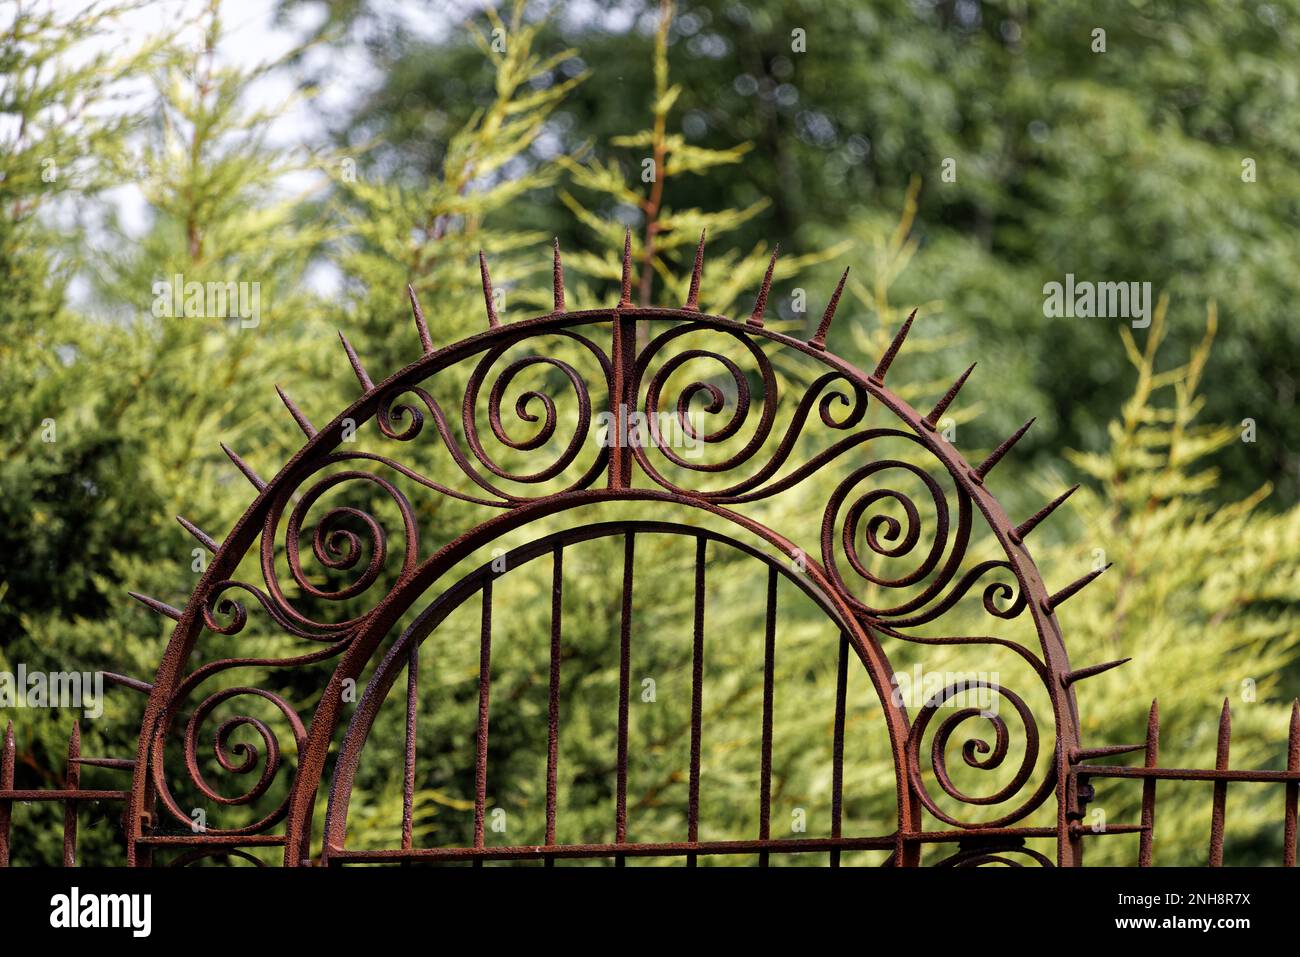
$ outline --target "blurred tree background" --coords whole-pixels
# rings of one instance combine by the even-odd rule
[[[1046,457],[1067,446],[1095,445],[1128,393],[1114,322],[1042,319],[1042,285],[1065,275],[1148,282],[1172,296],[1170,346],[1187,350],[1198,340],[1205,301],[1218,301],[1222,331],[1208,371],[1207,415],[1216,421],[1257,420],[1261,440],[1224,451],[1218,462],[1224,491],[1241,496],[1270,481],[1283,505],[1300,495],[1300,418],[1294,415],[1297,339],[1287,306],[1296,300],[1297,152],[1300,24],[1285,3],[1221,4],[1186,10],[1173,3],[879,2],[854,0],[730,2],[682,2],[671,30],[676,123],[688,144],[716,148],[752,144],[736,168],[672,184],[676,208],[766,206],[733,236],[737,248],[779,241],[791,252],[823,247],[848,236],[863,239],[897,213],[912,177],[920,177],[916,231],[927,253],[900,282],[896,294],[907,303],[943,300],[942,326],[976,335],[987,350],[1013,353],[1000,370],[1023,400],[1016,409],[990,410],[993,429],[1014,429],[1030,410],[1040,416],[1027,448]],[[376,142],[371,169],[416,178],[437,173],[450,136],[492,94],[491,67],[461,30],[432,45],[416,42],[384,15],[390,3],[286,0],[284,6],[328,7],[334,29],[346,24],[383,66],[383,85],[335,125],[341,144]],[[560,4],[541,37],[579,50],[568,71],[588,70],[594,79],[569,94],[533,155],[565,155],[629,132],[627,115],[650,101],[655,89],[649,62],[658,8],[654,1],[594,0],[575,6]],[[510,211],[512,218],[560,237],[565,248],[584,238],[565,206],[539,197]],[[644,150],[611,150],[630,177]],[[1093,53],[1093,30],[1105,29],[1105,53]],[[955,161],[955,182],[941,177],[946,159]],[[1253,160],[1254,182],[1242,182],[1244,160]],[[804,31],[804,52],[794,52],[793,31]],[[819,278],[831,284],[838,271],[831,263]]]
[[[548,310],[550,237],[566,250],[572,308],[613,301],[624,229],[631,228],[641,301],[680,302],[701,228],[711,236],[702,307],[734,315],[748,308],[774,243],[783,248],[770,308],[775,327],[807,337],[845,264],[853,268],[830,348],[869,368],[911,307],[921,307],[895,387],[920,407],[976,359],[982,365],[954,411],[957,443],[972,461],[1033,414],[1039,419],[993,483],[1012,516],[1029,514],[1068,483],[1085,486],[1059,518],[1035,533],[1034,554],[1052,585],[1075,579],[1102,549],[1117,566],[1061,613],[1072,661],[1136,660],[1079,690],[1088,745],[1141,741],[1150,696],[1160,694],[1168,764],[1212,761],[1219,702],[1234,700],[1234,765],[1278,767],[1300,671],[1294,639],[1300,586],[1300,416],[1296,416],[1296,230],[1300,212],[1300,4],[846,0],[679,0],[669,22],[651,0],[532,3],[490,14],[477,4],[280,0],[281,21],[314,25],[299,47],[268,64],[232,66],[217,0],[186,20],[137,18],[150,4],[105,3],[69,17],[23,2],[2,29],[0,217],[0,373],[8,413],[0,472],[0,653],[5,669],[103,668],[149,678],[166,639],[162,624],[123,598],[126,587],[179,602],[206,560],[170,518],[182,513],[220,538],[251,497],[217,446],[229,442],[269,478],[301,442],[271,389],[276,381],[320,419],[343,407],[357,387],[332,338],[343,327],[377,381],[416,356],[404,286],[440,305],[431,322],[440,346],[483,326],[475,253],[486,250],[510,320]],[[808,654],[802,694],[777,703],[791,736],[776,765],[784,808],[829,806],[825,710],[834,699],[835,659],[810,619],[781,639]],[[161,320],[150,311],[157,280],[211,273],[262,282],[261,323]],[[1124,320],[1045,318],[1043,286],[1072,272],[1079,280],[1148,282],[1163,299],[1150,328],[1129,331]],[[659,775],[636,805],[646,825],[633,839],[678,839],[683,828],[679,704],[640,732]],[[704,758],[720,783],[737,741],[752,739],[762,676],[737,642],[709,659],[738,663]],[[614,669],[600,568],[618,567],[619,555],[594,552],[576,601],[575,670],[607,686]],[[463,841],[472,769],[449,743],[420,787],[421,836]],[[353,812],[382,842],[400,815],[401,727],[380,724],[377,762],[361,779]],[[586,809],[563,839],[603,839],[610,727],[589,724],[565,805]],[[14,709],[20,781],[57,782],[69,717]],[[1203,853],[1209,794],[1172,789],[1162,800],[1159,862],[1196,863]],[[893,778],[878,749],[858,756],[846,781],[846,820],[889,820]],[[537,814],[536,724],[494,725],[493,752],[519,779],[520,815]],[[1272,792],[1242,797],[1230,820],[1246,830],[1238,851],[1252,863],[1279,859],[1281,821]],[[129,754],[140,702],[119,691],[86,733],[86,753]],[[706,836],[751,836],[756,822],[749,790],[705,793]],[[752,636],[756,582],[730,583],[711,602],[717,632]],[[341,107],[315,101],[341,63],[361,55],[374,78]],[[59,834],[32,809],[14,860],[53,859]],[[435,685],[472,704],[474,670],[424,661]],[[147,229],[131,232],[108,192],[126,184],[145,196]],[[666,622],[690,621],[690,597],[667,589],[638,599]],[[529,702],[540,660],[520,655],[497,680]],[[1101,796],[1111,821],[1136,818],[1135,790]],[[329,133],[293,142],[290,108],[316,116]],[[814,492],[766,520],[815,523]],[[285,677],[278,689],[310,714],[312,681]],[[87,860],[114,859],[103,829],[82,841]],[[291,78],[290,101],[266,101],[265,78]],[[466,730],[435,709],[435,734],[460,742]],[[1095,856],[1118,864],[1134,857],[1117,839]],[[689,675],[689,648],[654,667]],[[423,516],[444,533],[458,521],[451,508]],[[665,173],[652,185],[640,177],[647,156]],[[960,665],[933,654],[926,669]]]

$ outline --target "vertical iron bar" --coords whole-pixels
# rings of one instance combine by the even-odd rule
[[[0,791],[12,790],[14,785],[15,755],[15,740],[12,719],[7,725],[0,751]],[[8,867],[10,862],[10,832],[12,808],[12,800],[0,798],[0,867]]]
[[[617,747],[616,836],[616,843],[625,843],[627,830],[628,727],[630,667],[630,648],[634,562],[634,534],[629,532],[624,535],[625,544],[620,636],[619,685]],[[615,860],[616,866],[623,867],[626,862],[625,855],[618,855]]]
[[[693,632],[690,755],[688,810],[688,841],[695,844],[698,840],[699,795],[702,727],[702,700],[704,637],[706,539],[700,535],[696,540],[694,619]],[[687,855],[687,867],[694,867],[697,863],[697,855],[692,853]]]
[[[76,867],[77,828],[78,820],[78,802],[74,799],[64,799],[63,860],[63,866],[69,868]],[[73,726],[68,745],[65,789],[76,791],[80,788],[81,766],[79,762],[81,741],[79,720]]]
[[[776,567],[769,567],[767,590],[764,659],[762,722],[762,738],[760,768],[760,839],[766,841],[770,839],[773,701],[777,579]],[[760,853],[759,863],[761,867],[769,866],[769,853],[765,850]]]
[[[417,738],[419,645],[413,642],[408,656],[407,671],[407,707],[405,737],[402,848],[407,851],[413,847],[413,826],[416,748]]]
[[[1297,806],[1300,795],[1300,783],[1290,781],[1286,783],[1285,796],[1284,866],[1294,867],[1296,863],[1297,837]],[[1288,746],[1287,771],[1300,771],[1300,698],[1293,702],[1290,720]]]
[[[632,380],[636,363],[636,320],[615,315],[612,326],[611,413],[617,433],[609,443],[610,457],[608,476],[608,487],[614,489],[628,488],[631,483],[633,453],[628,444],[629,416],[635,398],[632,394]]]
[[[1148,777],[1143,784],[1141,819],[1141,829],[1139,843],[1139,867],[1150,867],[1152,863],[1156,797],[1156,780]],[[1158,701],[1153,700],[1149,713],[1144,760],[1144,767],[1153,768],[1158,767],[1159,741],[1159,724]]]
[[[1217,780],[1214,785],[1214,789],[1210,844],[1210,866],[1215,867],[1223,866],[1224,824],[1227,787],[1227,780]],[[1231,719],[1229,701],[1225,698],[1219,725],[1216,759],[1216,770],[1225,772],[1228,768],[1231,727]]]
[[[474,846],[481,849],[484,845],[484,824],[486,797],[490,687],[490,671],[492,616],[492,576],[485,577],[482,593],[482,612],[479,681],[479,704],[475,777],[475,801]],[[475,864],[482,864],[480,858]]]
[[[558,739],[560,696],[560,673],[563,584],[563,546],[557,546],[553,553],[553,568],[549,680],[548,693],[548,747],[547,768],[545,842],[548,847],[554,845],[556,838],[556,815],[558,772]],[[554,858],[548,855],[545,866],[554,867]]]
[[[837,669],[833,748],[831,837],[837,840],[842,837],[842,805],[844,738],[847,682],[847,670],[849,643],[847,634],[841,632]],[[830,866],[837,868],[840,864],[841,850],[835,846],[830,853]]]

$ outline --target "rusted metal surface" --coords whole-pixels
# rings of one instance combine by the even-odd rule
[[[1140,834],[1138,865],[1146,868],[1154,863],[1154,838],[1158,781],[1209,782],[1212,787],[1211,817],[1209,822],[1207,864],[1212,867],[1223,866],[1225,857],[1226,801],[1229,784],[1257,785],[1282,784],[1284,829],[1282,865],[1293,868],[1296,862],[1296,833],[1297,799],[1300,788],[1300,702],[1294,702],[1291,713],[1287,749],[1287,766],[1285,770],[1235,769],[1230,768],[1231,714],[1229,702],[1225,698],[1218,725],[1215,769],[1162,768],[1158,765],[1160,728],[1158,706],[1154,701],[1150,708],[1146,744],[1126,750],[1142,750],[1144,758],[1142,767],[1092,765],[1078,761],[1070,772],[1083,794],[1091,794],[1090,781],[1095,778],[1137,780],[1142,782],[1141,816],[1139,825],[1126,827],[1125,833],[1135,831]],[[1073,826],[1080,836],[1097,837],[1118,832],[1115,825],[1107,825],[1104,830],[1092,830],[1077,823]],[[1086,804],[1081,804],[1079,818]]]
[[[177,623],[153,681],[107,676],[146,699],[135,759],[81,758],[79,729],[73,729],[62,789],[15,790],[12,725],[0,753],[0,864],[8,864],[14,802],[53,801],[65,806],[63,863],[76,864],[77,808],[86,801],[121,801],[129,864],[188,864],[210,859],[262,863],[256,849],[279,849],[287,865],[379,862],[610,859],[752,855],[765,867],[773,854],[817,854],[837,866],[846,851],[877,850],[891,866],[916,866],[930,847],[940,866],[1082,864],[1085,843],[1112,835],[1139,835],[1138,864],[1153,864],[1158,780],[1207,781],[1213,787],[1208,863],[1223,863],[1227,785],[1283,785],[1284,864],[1295,865],[1300,718],[1293,712],[1286,771],[1232,770],[1230,716],[1225,702],[1214,770],[1160,768],[1158,711],[1153,703],[1144,745],[1083,748],[1074,685],[1124,663],[1070,664],[1056,612],[1101,570],[1050,593],[1034,564],[1025,541],[1075,490],[1069,489],[1017,525],[985,484],[1033,422],[1032,418],[974,466],[936,430],[975,368],[970,366],[927,412],[915,409],[884,384],[916,316],[909,317],[869,374],[826,349],[847,271],[807,342],[764,325],[776,255],[743,322],[699,312],[704,250],[702,239],[682,309],[632,306],[630,240],[625,246],[619,303],[611,309],[567,312],[560,250],[554,249],[552,313],[508,324],[497,313],[487,262],[480,256],[487,329],[439,349],[413,290],[409,290],[421,358],[376,385],[344,334],[339,337],[363,395],[319,429],[281,388],[275,388],[307,442],[275,476],[265,480],[233,449],[224,451],[254,489],[256,499],[220,543],[183,517],[180,525],[214,556],[183,609],[137,594],[144,607]],[[735,534],[673,520],[622,519],[538,534],[504,555],[509,570],[549,560],[551,605],[547,655],[544,844],[491,845],[486,834],[493,707],[494,564],[484,563],[447,586],[443,577],[488,545],[576,508],[635,505],[680,509],[718,522]],[[674,535],[694,544],[688,768],[682,841],[629,840],[629,721],[636,543],[644,535]],[[612,841],[557,844],[560,738],[567,710],[562,692],[565,550],[600,538],[622,543]],[[725,548],[765,569],[762,647],[756,837],[738,840],[701,839],[708,557]],[[779,624],[778,586],[783,580],[811,600],[839,636],[825,651],[835,670],[829,837],[772,837],[774,701]],[[467,846],[423,846],[416,833],[420,644],[466,601],[480,603],[471,841]],[[1007,704],[1024,730],[1015,750],[1003,715],[950,704],[958,689],[946,686],[911,713],[892,696],[889,644],[896,641],[981,644],[1010,652],[1028,665],[1049,705],[1037,713],[1016,690],[986,680],[979,687]],[[870,678],[889,744],[897,811],[892,826],[874,834],[846,833],[844,794],[849,676],[857,668]],[[404,675],[401,838],[390,848],[349,847],[349,808],[362,753],[388,694]],[[856,464],[825,501],[812,555],[795,544],[794,530],[770,529],[743,508],[780,495],[841,460]],[[998,637],[923,638],[916,629],[940,621],[968,594],[995,620],[1028,622],[1037,646]],[[445,542],[430,542],[404,487],[418,488],[493,513]],[[1141,820],[1094,830],[1083,825],[1095,778],[1141,781]],[[293,657],[197,655],[197,644],[241,634],[252,613],[301,645]],[[306,720],[279,692],[231,679],[261,668],[301,668],[332,668]],[[562,422],[553,397],[529,390],[516,400],[515,415],[534,429],[528,439],[513,438],[502,411],[513,382],[527,371],[550,370],[572,388],[573,422]],[[701,462],[679,454],[659,431],[672,416],[688,431],[693,403],[722,425],[689,433],[709,447],[737,439],[723,457]],[[403,463],[400,450],[426,432],[435,432],[465,486],[434,480]],[[782,384],[768,353],[782,349],[820,370],[777,421]],[[398,530],[356,506],[334,506],[313,520],[313,507],[344,486],[366,488],[394,506]],[[249,823],[197,829],[173,787],[179,779],[211,807],[247,809]],[[991,794],[967,794],[950,773],[948,752],[959,740],[966,768],[1012,772]],[[439,405],[430,384],[462,362],[468,365],[459,419]],[[341,442],[342,424],[370,424],[397,453],[355,452]],[[279,718],[236,713],[215,726],[211,753],[226,781],[208,781],[214,762],[199,755],[206,725],[253,698]],[[83,765],[130,772],[130,791],[81,790]],[[356,576],[343,587],[316,584],[304,567],[303,541],[320,567]],[[700,360],[721,370],[669,395],[674,373]],[[976,527],[995,541],[1000,558],[966,561]],[[365,601],[364,610],[332,619],[303,610],[308,599],[326,607]],[[595,412],[613,417],[612,440],[591,453]],[[488,453],[489,443],[530,457],[527,470],[508,467]],[[918,487],[935,524],[922,541],[919,501],[889,475]],[[810,422],[838,436],[816,451],[801,443]],[[917,560],[909,572],[890,576],[872,566],[880,558]],[[546,345],[561,341],[596,370],[587,375]],[[904,443],[909,459],[871,455],[876,440]],[[869,403],[893,415],[896,427],[864,427]],[[321,790],[327,794],[322,843],[313,846],[313,820]],[[344,689],[371,671],[355,707],[344,709]],[[632,411],[644,413],[649,442],[630,439]],[[260,583],[234,578],[246,557],[261,567]],[[1141,751],[1141,767],[1090,763]],[[992,734],[982,738],[962,726],[985,721]],[[235,742],[235,731],[254,734],[261,746]],[[1026,841],[1054,844],[1046,855]],[[404,547],[389,554],[394,530]]]

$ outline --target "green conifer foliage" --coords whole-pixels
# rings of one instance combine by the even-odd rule
[[[382,142],[335,150],[285,144],[299,98],[266,104],[263,83],[302,53],[250,67],[218,55],[230,38],[217,0],[197,20],[123,46],[102,43],[138,5],[106,2],[73,19],[21,6],[0,50],[0,110],[18,119],[0,132],[0,371],[6,415],[0,445],[0,669],[101,669],[151,679],[171,626],[125,597],[128,588],[180,605],[212,555],[173,521],[179,513],[220,540],[255,494],[219,449],[224,441],[270,479],[304,442],[273,388],[278,383],[317,426],[351,403],[359,388],[335,338],[342,328],[377,382],[422,354],[406,287],[421,301],[435,350],[483,330],[488,321],[477,255],[484,253],[502,323],[551,312],[549,225],[576,222],[585,241],[562,250],[570,311],[617,302],[625,231],[631,229],[632,302],[676,307],[688,298],[696,243],[707,233],[699,308],[737,318],[748,311],[774,250],[756,231],[794,201],[754,171],[751,145],[707,148],[678,128],[692,91],[672,44],[673,4],[661,5],[636,88],[651,92],[619,116],[647,115],[568,153],[545,150],[565,109],[604,79],[519,0],[504,17],[491,10],[466,26],[492,76],[448,108],[455,128],[431,135],[432,175],[386,168]],[[1217,318],[1184,364],[1167,364],[1186,336],[1163,299],[1148,329],[1108,343],[1096,327],[1075,337],[1134,367],[1088,387],[1132,393],[1112,422],[1085,404],[1069,410],[1084,446],[1048,469],[1005,460],[988,484],[1013,514],[1026,514],[1076,480],[1084,487],[1029,543],[1046,580],[1057,587],[1108,561],[1115,567],[1059,610],[1074,666],[1131,656],[1132,662],[1077,686],[1085,746],[1141,742],[1151,697],[1160,698],[1163,764],[1210,767],[1221,701],[1232,704],[1234,767],[1282,767],[1290,706],[1300,684],[1295,613],[1300,595],[1300,510],[1225,490],[1212,463],[1256,455],[1255,422],[1201,424]],[[1066,99],[1088,121],[1037,153],[973,171],[940,200],[907,159],[911,139],[935,155],[980,153],[978,124],[963,125],[937,79],[948,66],[971,84],[1013,39],[944,37],[932,52],[916,26],[880,41],[885,73],[864,54],[846,58],[845,71],[874,93],[841,106],[898,130],[875,143],[890,171],[873,206],[838,209],[831,186],[808,190],[810,222],[778,260],[767,327],[809,338],[844,264],[852,266],[828,349],[869,370],[915,306],[916,322],[889,385],[920,409],[974,359],[982,365],[940,429],[973,462],[1005,435],[1004,418],[1034,414],[1033,359],[1048,341],[969,318],[1039,287],[1005,251],[1030,252],[1003,210],[1021,181],[1043,208],[1060,216],[1047,232],[1066,244],[1090,241],[1099,264],[1126,251],[1101,221],[1091,241],[1073,235],[1096,197],[1055,183],[1080,165],[1126,162],[1130,112],[1109,110],[1110,89],[1072,82]],[[651,534],[636,543],[628,777],[628,840],[680,841],[687,832],[695,541]],[[558,841],[613,839],[623,540],[590,541],[566,552]],[[766,573],[744,555],[708,546],[699,836],[706,840],[756,837]],[[552,583],[549,556],[502,577],[496,590],[488,842],[526,845],[543,840]],[[829,835],[838,634],[815,604],[781,583],[773,720],[772,837]],[[414,840],[462,844],[472,837],[480,606],[467,602],[421,648]],[[862,669],[850,661],[845,719],[844,833],[887,834],[895,823],[895,781],[880,707]],[[405,710],[400,682],[376,721],[351,800],[351,846],[393,846],[401,837]],[[886,453],[926,466],[916,448],[858,448],[780,495],[742,509],[816,556],[822,508],[846,472]],[[1209,789],[1162,784],[1155,846],[1158,863],[1201,863],[1209,828]],[[1282,794],[1275,788],[1232,788],[1228,854],[1250,864],[1280,859]],[[57,786],[72,713],[14,708],[19,786]],[[1000,671],[1010,688],[1033,688],[1034,674],[997,647],[923,645],[882,641],[898,670]],[[118,689],[83,730],[84,754],[134,757],[141,697]],[[332,664],[224,675],[209,690],[244,682],[272,689],[309,717]],[[16,808],[15,864],[56,861],[60,834],[51,808]],[[459,502],[429,494],[414,504],[423,543],[443,544],[486,516]],[[120,862],[115,806],[83,808],[82,861]],[[300,646],[263,622],[235,640],[204,643],[198,655],[284,654]],[[1086,826],[1136,821],[1141,788],[1100,783]],[[770,347],[784,415],[824,367]],[[997,252],[933,230],[934,210],[965,201],[976,233],[1005,232]],[[400,448],[400,460],[440,483],[459,476],[444,447],[423,439]],[[754,12],[743,36],[782,44],[763,69],[790,70],[786,24],[768,5]],[[954,634],[987,634],[991,623],[974,590],[943,623]],[[127,185],[145,198],[144,232],[119,221],[103,190]],[[1137,838],[1089,838],[1090,863],[1133,863]],[[493,547],[614,516],[591,508],[553,518]],[[1017,115],[1036,116],[1033,82],[1019,66],[1004,78]],[[814,413],[790,460],[800,462],[837,438]],[[566,384],[555,368],[532,368],[514,387],[558,396]],[[460,365],[428,386],[457,410],[469,370]],[[630,509],[623,517],[721,525],[658,505]],[[560,338],[537,345],[549,357],[580,363],[583,350]],[[826,23],[843,30],[873,12],[839,3]],[[541,448],[502,459],[513,466],[556,454],[564,429]],[[85,769],[86,786],[123,787],[121,771]],[[1178,222],[1184,203],[1152,197],[1160,223]],[[946,103],[944,131],[920,128],[935,97]],[[1214,176],[1220,158],[1191,152],[1198,179]],[[732,403],[739,387],[714,367],[708,380]],[[854,180],[839,158],[820,166],[828,182]],[[901,102],[880,93],[883,74],[903,75]],[[1110,146],[1093,155],[1072,140],[1092,130]],[[824,95],[835,74],[820,65],[806,91]],[[1024,693],[1043,723],[1051,713],[1042,690]],[[997,634],[1037,645],[1024,620]],[[971,544],[971,562],[999,555],[987,538]],[[819,159],[801,148],[793,161],[808,180]],[[873,403],[862,428],[897,424]],[[344,502],[392,516],[380,496]],[[1066,31],[1078,14],[1043,15],[1052,30]],[[844,855],[846,863],[882,863],[875,851]],[[1199,304],[1214,277],[1187,282]],[[575,419],[573,397],[557,400],[560,419]],[[1289,148],[1283,123],[1266,155]],[[1051,802],[1026,823],[1053,825]],[[721,443],[722,457],[747,441],[745,432]],[[1270,219],[1267,252],[1282,244]],[[1116,173],[1106,195],[1129,189]],[[774,863],[822,863],[814,854]],[[882,594],[860,580],[863,601]]]

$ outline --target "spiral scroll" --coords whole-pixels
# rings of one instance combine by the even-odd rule
[[[1055,782],[1054,772],[1047,775],[1039,786],[1012,810],[992,821],[966,822],[948,813],[930,796],[921,773],[920,748],[931,720],[953,696],[981,689],[1004,698],[1011,703],[1021,722],[1025,735],[1023,757],[1011,780],[993,792],[983,795],[972,795],[959,789],[951,779],[947,764],[947,749],[952,737],[963,723],[978,718],[988,722],[993,731],[993,744],[981,737],[970,737],[963,742],[961,749],[963,762],[969,767],[981,771],[992,771],[1002,766],[1010,751],[1010,732],[1003,717],[995,711],[971,707],[953,709],[937,725],[930,749],[929,763],[941,792],[961,804],[971,806],[999,806],[1014,800],[1024,791],[1038,763],[1039,735],[1033,713],[1017,694],[990,681],[979,679],[947,686],[930,698],[917,714],[910,733],[907,749],[909,771],[916,797],[935,817],[957,828],[986,828],[1003,827],[1023,818],[1037,809],[1051,792]]]
[[[663,399],[671,378],[690,362],[712,362],[733,387],[734,395],[730,399],[716,383],[696,378],[679,388],[669,414],[687,440],[704,448],[718,446],[740,434],[750,420],[754,402],[749,375],[734,358],[713,349],[688,348],[661,360],[668,346],[678,338],[709,327],[689,323],[663,332],[642,350],[635,366],[633,394],[645,396],[642,408],[649,433],[648,447],[634,444],[633,454],[645,474],[664,489],[719,503],[738,503],[768,497],[803,480],[846,450],[887,432],[876,429],[855,433],[817,454],[778,481],[771,481],[790,458],[815,405],[822,424],[833,431],[850,432],[864,419],[868,404],[867,391],[840,372],[827,372],[807,386],[775,448],[769,451],[780,400],[780,387],[770,359],[752,338],[736,330],[718,330],[740,344],[762,386],[760,412],[748,438],[740,448],[718,460],[698,460],[678,453],[664,433]],[[748,475],[727,486],[710,490],[683,486],[671,480],[652,460],[652,452],[675,467],[699,474],[734,473],[756,465]],[[707,417],[727,415],[715,428],[703,429],[691,420],[691,410],[696,407]],[[836,405],[845,407],[837,416]]]
[[[257,774],[256,779],[243,789],[233,794],[223,792],[210,783],[199,760],[199,740],[201,729],[217,707],[237,697],[254,696],[270,702],[288,723],[296,749],[302,748],[307,732],[297,712],[280,696],[265,689],[250,687],[231,687],[213,693],[203,700],[188,719],[184,737],[184,761],[189,780],[206,801],[228,807],[252,806],[265,796],[279,775],[283,762],[280,740],[274,729],[262,719],[246,714],[226,718],[216,729],[212,747],[213,756],[222,771],[235,777]],[[215,835],[238,835],[260,833],[282,820],[288,808],[288,795],[277,806],[253,822],[237,828],[206,827],[203,832]],[[161,772],[162,761],[154,761],[154,783],[161,803],[178,822],[192,827],[194,819],[176,800],[165,777]],[[233,735],[241,728],[252,728],[261,740],[261,747],[243,742],[232,743]],[[155,745],[163,743],[161,734]]]
[[[501,445],[516,451],[535,451],[544,447],[555,437],[558,425],[557,407],[552,397],[538,390],[523,391],[516,399],[514,410],[519,421],[532,425],[541,422],[533,434],[525,438],[512,437],[502,419],[502,400],[516,377],[527,368],[548,367],[560,371],[570,384],[577,402],[577,419],[567,443],[557,457],[547,466],[532,472],[513,472],[503,467],[485,450],[478,426],[476,410],[479,395],[487,374],[507,347],[501,346],[488,351],[474,369],[462,404],[462,421],[466,438],[475,459],[495,477],[519,484],[539,484],[548,482],[563,474],[576,460],[584,442],[591,438],[592,402],[587,381],[570,363],[550,355],[527,355],[510,361],[494,381],[489,392],[487,415],[492,434]],[[602,454],[574,483],[575,488],[587,488],[603,469],[606,459]],[[608,378],[608,363],[603,353],[584,337],[572,333],[569,337],[581,343],[599,360]],[[520,500],[516,496],[488,486],[507,499]],[[539,416],[534,407],[540,407],[543,414]]]
[[[426,418],[432,418],[440,440],[458,470],[486,495],[470,493],[432,480],[383,456],[368,456],[441,494],[478,505],[509,507],[533,501],[556,490],[526,494],[516,486],[541,485],[562,477],[575,465],[584,444],[592,437],[593,402],[590,383],[572,363],[550,354],[532,354],[511,358],[487,387],[487,416],[490,436],[504,448],[517,452],[538,452],[562,433],[555,397],[537,389],[524,390],[514,399],[513,416],[532,430],[521,437],[506,425],[506,397],[518,376],[529,369],[550,368],[562,374],[574,396],[577,413],[571,431],[566,429],[567,442],[550,464],[530,472],[515,471],[501,464],[487,449],[479,424],[479,403],[490,374],[515,343],[510,341],[486,349],[470,374],[461,403],[462,444],[445,411],[429,391],[416,384],[400,383],[383,393],[375,416],[382,436],[398,442],[411,442],[423,433]],[[586,336],[565,329],[558,334],[561,339],[577,343],[597,364],[606,394],[610,391],[612,371],[607,354]],[[561,492],[590,487],[606,466],[609,454],[603,449]]]
[[[330,571],[349,571],[362,565],[362,557],[368,552],[369,558],[353,581],[333,590],[313,583],[304,569],[300,543],[310,510],[329,491],[350,482],[375,486],[396,505],[401,516],[405,548],[397,580],[408,577],[418,560],[419,534],[413,508],[405,495],[390,479],[365,471],[350,469],[317,477],[291,508],[285,531],[285,553],[292,583],[302,595],[327,603],[341,603],[370,591],[384,571],[388,551],[387,536],[379,520],[366,510],[351,506],[335,506],[325,511],[310,528],[312,557]],[[205,623],[219,633],[229,635],[242,630],[248,616],[240,603],[223,592],[235,587],[251,592],[280,626],[295,635],[329,641],[364,619],[366,612],[340,621],[320,621],[304,613],[286,595],[276,570],[275,534],[289,499],[289,491],[276,498],[266,516],[262,536],[261,561],[265,591],[237,582],[217,582],[205,601]],[[343,526],[344,519],[361,525],[362,534]],[[330,456],[325,464],[347,461],[347,456]],[[228,623],[217,620],[222,612],[233,619]]]

